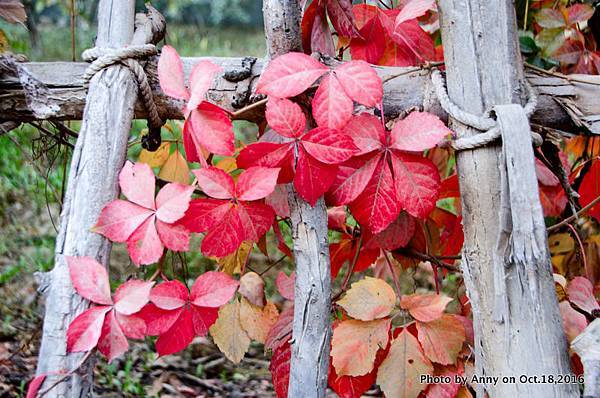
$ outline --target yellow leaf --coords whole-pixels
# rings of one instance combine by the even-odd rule
[[[236,274],[240,274],[245,267],[247,261],[252,248],[252,242],[244,241],[236,251],[228,256],[217,259],[217,263],[221,269],[221,271],[226,273],[230,275]]]
[[[249,347],[250,339],[245,331],[242,327],[240,320],[240,302],[236,300],[231,303],[229,303],[220,308],[217,321],[210,327],[210,333],[218,347],[228,359],[237,364],[241,361]]]
[[[567,233],[561,233],[559,234],[554,234],[549,236],[548,240],[550,251],[552,255],[569,253],[575,249],[575,242],[571,235]]]
[[[428,385],[420,382],[421,375],[433,374],[433,367],[430,362],[424,355],[417,339],[405,328],[392,343],[388,355],[379,368],[376,381],[384,392],[386,397],[403,398],[417,398],[422,390]]]
[[[349,320],[343,321],[333,330],[331,356],[337,375],[360,376],[369,373],[373,368],[377,352],[381,348],[386,348],[388,341],[388,333],[391,322],[390,318],[365,322],[357,320]]]
[[[0,54],[4,53],[10,49],[9,43],[5,33],[1,28],[0,31]]]
[[[237,169],[236,159],[233,157],[224,157],[214,166],[223,170],[228,173],[230,173]]]
[[[187,163],[185,159],[177,149],[176,151],[169,155],[166,161],[160,171],[158,177],[167,181],[172,182],[176,182],[188,185],[190,181],[189,168]]]
[[[276,306],[272,302],[268,302],[262,309],[259,307],[250,303],[246,298],[242,297],[240,309],[240,321],[243,328],[251,339],[264,344],[269,332],[278,319],[279,313]]]
[[[147,164],[151,167],[160,167],[164,165],[167,160],[169,156],[170,148],[170,142],[163,142],[157,150],[153,152],[151,152],[145,149],[142,149],[139,156],[138,161],[139,162]]]
[[[384,317],[390,314],[396,303],[396,296],[393,290],[384,280],[370,277],[366,278],[352,284],[351,287],[346,294],[338,303],[352,318],[368,321]]]

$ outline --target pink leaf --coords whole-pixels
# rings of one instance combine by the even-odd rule
[[[26,398],[36,398],[38,394],[38,392],[44,381],[47,375],[45,374],[40,374],[42,375],[35,376],[31,381],[29,384],[26,396]]]
[[[440,186],[440,179],[438,171],[434,164],[430,160],[414,155],[396,153],[391,156],[394,175],[395,186],[398,199],[403,209],[415,217],[424,218],[434,209],[439,194]]]
[[[441,318],[448,303],[452,301],[452,298],[437,294],[419,295],[421,294],[414,294],[412,295],[408,295],[402,296],[400,303],[401,308],[409,311],[412,316],[419,321],[424,322],[430,322]]]
[[[238,178],[236,186],[236,198],[243,201],[252,201],[262,199],[272,193],[277,184],[277,180],[280,169],[276,168],[252,167],[242,173]]]
[[[392,250],[406,246],[409,243],[413,236],[415,231],[415,223],[414,218],[403,212],[399,216],[396,220],[389,225],[385,230],[374,236],[370,242],[372,242],[378,247],[385,250]]]
[[[294,182],[294,186],[299,195],[304,199],[313,207],[316,202],[329,188],[333,182],[337,173],[337,166],[328,165],[319,161],[307,154],[303,148],[300,148]]]
[[[563,323],[563,327],[568,341],[570,342],[578,336],[586,328],[588,323],[586,317],[582,314],[578,312],[572,307],[568,301],[564,301],[559,303],[559,307]]]
[[[584,311],[590,314],[596,309],[600,309],[600,306],[594,295],[594,291],[592,283],[586,277],[576,277],[567,285],[567,290],[569,301]]]
[[[435,0],[411,0],[402,8],[395,21],[395,26],[397,26],[408,20],[417,18],[424,15],[429,10],[434,7]]]
[[[191,94],[187,105],[188,111],[190,111],[196,108],[204,101],[206,94],[212,83],[216,74],[221,71],[221,67],[209,61],[199,61],[194,67],[190,75],[190,92]]]
[[[166,333],[173,325],[177,321],[184,307],[173,310],[165,310],[158,307],[152,303],[148,303],[140,312],[139,315],[144,321],[147,327],[146,334],[150,336],[157,336]]]
[[[115,312],[116,319],[119,324],[124,335],[129,338],[136,339],[143,339],[147,334],[147,328],[146,323],[140,312],[132,315],[125,315]]]
[[[97,304],[106,305],[112,305],[113,302],[111,298],[109,279],[108,274],[104,266],[103,266],[94,259],[89,257],[77,257],[65,256],[69,269],[70,277],[74,287],[79,295]]]
[[[290,215],[290,211],[288,201],[288,194],[286,189],[284,185],[277,185],[274,190],[270,195],[265,198],[265,203],[273,209],[277,215],[283,218],[288,218]]]
[[[194,333],[191,310],[186,308],[181,311],[178,319],[174,322],[169,330],[159,336],[155,344],[156,349],[159,355],[162,356],[172,354],[180,351],[184,349],[193,341]]]
[[[340,67],[336,68],[334,72],[347,95],[354,101],[369,107],[375,106],[381,102],[383,93],[382,81],[375,71],[370,65],[363,61],[352,61],[342,64]]]
[[[312,103],[313,111],[313,115],[318,126],[327,127],[334,129],[342,129],[350,119],[354,108],[354,104],[344,91],[337,78],[333,74],[328,74],[322,80],[316,92]]]
[[[182,307],[188,301],[189,295],[187,287],[181,282],[177,280],[171,280],[159,284],[152,289],[150,295],[150,300],[159,308],[167,310],[173,310]]]
[[[330,129],[326,127],[318,127],[305,134],[302,138],[302,144],[305,150],[313,157],[321,162],[328,164],[338,164],[347,160],[354,155],[357,150],[352,138],[335,130]]]
[[[194,190],[194,186],[185,185],[177,183],[169,183],[160,190],[156,198],[157,211],[156,215],[158,219],[166,223],[172,223],[182,218],[189,206],[191,196]]]
[[[261,76],[257,85],[256,92],[258,93],[281,98],[287,98],[295,96],[303,92],[308,88],[321,76],[329,70],[329,69],[310,56],[301,53],[291,52],[276,58],[270,62]]]
[[[155,177],[153,171],[147,164],[141,163],[134,164],[127,161],[123,167],[119,175],[119,182],[123,195],[132,202],[149,209],[155,209],[155,202],[154,198],[155,190]]]
[[[343,130],[343,132],[352,138],[359,151],[356,155],[365,154],[375,150],[382,149],[386,142],[386,134],[379,119],[373,115],[367,114],[361,114],[353,117]]]
[[[67,352],[84,352],[93,349],[97,344],[100,337],[105,316],[106,313],[111,310],[111,306],[99,306],[92,307],[79,315],[71,322],[67,331]]]
[[[191,301],[195,306],[216,308],[226,304],[234,295],[240,283],[223,272],[212,271],[208,271],[197,278],[192,287],[191,292]]]
[[[277,398],[284,398],[288,397],[288,388],[290,372],[291,346],[287,342],[275,350],[269,366],[270,371],[272,376],[273,386],[275,390]]]
[[[226,215],[232,208],[232,203],[228,201],[211,199],[196,199],[191,201],[187,212],[183,219],[179,222],[182,224],[188,229],[193,232],[205,232],[220,224]]]
[[[151,264],[157,262],[163,254],[164,247],[158,235],[155,224],[156,217],[152,216],[145,221],[130,237],[127,241],[127,245],[128,251],[133,262],[137,265]]]
[[[150,292],[154,283],[145,281],[132,279],[119,286],[115,292],[114,297],[114,307],[116,311],[124,315],[130,315],[140,311],[142,307],[148,303],[150,295]]]
[[[437,116],[426,112],[412,112],[405,118],[397,122],[392,129],[391,140],[392,138],[391,147],[401,150],[410,151],[421,151],[432,148],[438,144],[443,139],[452,133]]]
[[[298,136],[304,131],[306,123],[306,118],[299,105],[289,100],[271,97],[267,103],[265,115],[269,126],[282,136],[293,138]]]
[[[171,250],[181,252],[189,250],[189,245],[191,234],[189,230],[180,224],[171,224],[165,223],[159,220],[156,220],[156,225],[157,232],[161,241],[165,247]]]
[[[275,282],[278,290],[281,295],[287,300],[294,301],[295,272],[292,272],[288,277],[284,272],[280,271],[277,277]]]
[[[230,199],[234,197],[235,188],[234,187],[234,182],[231,176],[221,169],[211,166],[211,167],[194,170],[193,172],[196,177],[199,186],[205,194],[217,199]]]
[[[102,334],[98,342],[98,349],[103,355],[107,357],[109,363],[114,359],[118,357],[127,351],[129,347],[128,341],[115,317],[115,311],[110,311],[105,318],[102,329]]]
[[[190,97],[184,83],[184,78],[183,65],[181,59],[173,47],[166,45],[162,47],[162,48],[157,67],[158,77],[162,91],[169,96],[178,99],[186,100]]]
[[[354,37],[359,35],[354,21],[354,15],[352,9],[352,0],[328,0],[326,5],[328,14],[337,33],[346,37]]]
[[[186,123],[189,123],[189,131],[196,147],[197,155],[201,154],[201,148],[204,148],[210,152],[221,155],[230,156],[234,154],[234,137],[233,126],[229,117],[221,108],[208,102],[202,102],[198,107],[192,110]]]
[[[369,159],[352,159],[345,163],[340,165],[336,178],[330,190],[327,194],[328,201],[335,205],[341,205],[350,203],[358,197],[365,189],[370,181],[380,160],[380,156],[376,156]]]
[[[95,232],[103,235],[107,238],[114,242],[124,242],[146,221],[151,217],[154,211],[125,200],[114,200],[105,206],[101,212],[96,225],[91,229]]]

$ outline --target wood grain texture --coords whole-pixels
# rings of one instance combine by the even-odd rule
[[[600,134],[600,103],[597,99],[600,94],[600,76],[579,75],[555,76],[530,68],[527,72],[527,78],[539,94],[539,105],[532,119],[533,123],[577,134],[590,130],[595,134]],[[81,78],[88,64],[83,63],[53,62],[32,62],[22,64],[30,73],[48,87],[47,105],[57,107],[58,111],[48,117],[59,120],[74,120],[82,118],[86,95]],[[393,76],[397,77],[384,83],[384,108],[388,120],[415,107],[422,108],[436,114],[446,121],[447,117],[433,94],[430,79],[430,70],[418,68],[375,67],[383,81]],[[260,58],[252,65],[249,76],[237,81],[230,81],[225,78],[226,73],[243,69],[244,58],[197,57],[193,58],[183,58],[184,70],[187,77],[195,64],[202,60],[209,60],[221,66],[223,71],[212,85],[208,95],[210,101],[232,112],[247,105],[254,92],[254,88],[266,61]],[[5,120],[28,121],[39,119],[29,107],[22,88],[17,78],[9,75],[0,75],[0,118]],[[156,74],[156,57],[148,62],[146,68],[161,117],[165,119],[182,119],[183,102],[167,97],[160,89]],[[260,107],[251,111],[241,113],[237,118],[260,122],[264,116],[264,108]],[[141,102],[135,101],[135,118],[146,118],[146,112]],[[334,65],[338,62],[328,60],[329,65]]]
[[[492,376],[529,375],[570,374],[570,365],[553,282],[549,257],[534,275],[539,287],[539,292],[534,298],[530,293],[528,278],[520,278],[517,267],[506,268],[505,288],[508,304],[508,314],[502,323],[492,317],[495,300],[493,255],[499,233],[501,147],[489,146],[477,150],[459,152],[457,160],[462,203],[465,240],[461,267],[474,315],[476,374]],[[516,20],[513,2],[509,0],[493,2],[481,0],[439,0],[439,5],[446,63],[448,91],[451,99],[463,109],[475,114],[480,114],[495,105],[525,102],[521,83],[524,76],[517,40]],[[578,397],[576,385],[505,384],[505,383],[477,385],[477,396],[488,394],[490,398],[519,397],[547,398],[554,397]],[[469,136],[478,132],[451,120],[451,127],[461,136]],[[535,219],[539,214],[524,215]]]
[[[293,253],[296,267],[294,313],[288,394],[289,398],[301,397],[324,398],[326,394],[330,352],[331,326],[331,279],[326,205],[321,197],[313,208],[299,196],[290,183],[288,187],[288,199],[292,224]],[[301,10],[298,0],[264,0],[263,7],[268,54],[268,58],[271,59],[289,52],[301,50],[300,26]]]
[[[71,321],[88,307],[89,303],[76,294],[71,284],[65,256],[91,256],[107,267],[111,248],[111,243],[100,235],[90,231],[103,207],[118,196],[118,175],[125,159],[127,145],[138,89],[135,81],[126,67],[116,65],[97,73],[91,80],[81,128],[73,153],[55,252],[55,266],[51,272],[41,277],[42,283],[40,287],[46,298],[46,308],[37,374],[48,374],[41,391],[53,384],[59,377],[56,373],[75,369],[81,364],[83,353],[66,353],[66,332]],[[153,37],[148,37],[147,30],[134,34],[134,0],[100,0],[98,17],[99,32],[96,44],[102,47],[119,47],[131,42],[147,42]],[[91,396],[94,359],[92,355],[78,371],[50,390],[45,397],[83,397]]]

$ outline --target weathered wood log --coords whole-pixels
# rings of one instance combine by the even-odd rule
[[[292,184],[288,184],[288,200],[292,225],[293,252],[296,269],[295,288],[294,313],[288,394],[289,398],[303,397],[320,398],[325,397],[329,365],[331,329],[331,278],[326,205],[321,197],[313,208],[297,194]],[[300,24],[302,14],[298,0],[264,0],[263,7],[268,54],[271,59],[291,51],[301,50]]]
[[[540,94],[539,105],[532,119],[533,123],[577,134],[588,129],[593,133],[600,134],[600,103],[597,99],[600,95],[600,76],[551,74],[534,68],[527,68],[527,78]],[[77,120],[82,118],[86,95],[81,78],[88,64],[83,63],[53,62],[41,63],[33,62],[22,64],[30,73],[48,87],[50,94],[47,100],[49,106],[56,106],[59,110],[49,118],[61,120]],[[429,69],[389,67],[377,67],[377,71],[385,82],[384,106],[388,119],[416,107],[423,107],[446,120],[447,116],[439,106],[439,102],[432,93]],[[200,60],[209,60],[221,66],[224,71],[214,83],[209,95],[210,101],[234,112],[249,104],[256,83],[264,66],[264,60],[258,59],[253,63],[244,58],[224,58],[203,57],[199,58],[183,58],[185,74],[189,75],[193,66]],[[38,119],[28,105],[18,78],[10,75],[0,75],[0,119],[24,122]],[[183,119],[182,102],[166,97],[160,89],[156,76],[156,58],[146,67],[161,116],[166,119]],[[238,114],[237,118],[258,121],[263,117],[262,108]],[[146,118],[145,107],[139,102],[135,102],[135,118]],[[230,73],[245,70],[249,73]]]
[[[135,102],[138,94],[137,84],[127,67],[116,65],[105,69],[93,77],[90,83],[86,106],[83,111],[83,121],[73,153],[65,198],[61,216],[61,223],[55,250],[55,266],[52,271],[41,278],[41,288],[46,297],[46,310],[37,373],[48,375],[41,391],[61,381],[47,392],[46,397],[82,397],[91,395],[93,368],[93,355],[86,361],[81,353],[67,353],[67,343],[66,332],[71,321],[90,305],[77,294],[72,287],[65,256],[90,256],[107,266],[111,248],[110,242],[100,235],[90,231],[105,204],[114,199],[118,194],[118,174],[124,162]],[[118,48],[128,44],[142,44],[150,42],[154,35],[142,27],[133,32],[135,7],[135,0],[102,0],[99,4],[97,46]],[[60,374],[77,369],[70,377],[63,378]]]
[[[509,267],[493,262],[500,232],[501,186],[500,168],[503,164],[500,158],[501,146],[494,145],[457,153],[457,161],[462,203],[465,241],[461,266],[474,317],[476,375],[481,376],[515,376],[518,381],[520,375],[549,375],[570,374],[570,364],[556,297],[547,248],[539,248],[542,257],[546,255],[543,266],[523,277],[516,266]],[[446,64],[448,93],[453,102],[466,111],[478,115],[495,105],[524,103],[522,60],[518,51],[517,30],[514,6],[511,0],[491,2],[483,0],[438,0]],[[487,394],[491,398],[518,397],[546,398],[553,397],[579,397],[577,386],[572,384],[498,383],[477,384],[477,397]],[[504,319],[494,317],[496,286],[505,292],[508,306]],[[479,133],[451,118],[451,127],[462,137]],[[530,214],[512,215],[526,217],[533,223],[543,225],[542,215],[530,210]],[[503,267],[506,277],[494,284],[495,266]],[[531,294],[530,284],[533,279],[539,288],[536,294]],[[518,129],[521,134],[530,134],[528,129]],[[547,245],[545,235],[540,239]],[[534,168],[533,160],[528,167]]]
[[[585,381],[584,398],[600,398],[600,319],[597,318],[584,329],[584,331],[572,341],[571,347],[580,356],[584,369],[584,379]]]

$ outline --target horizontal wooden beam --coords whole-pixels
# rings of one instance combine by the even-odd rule
[[[539,94],[539,104],[532,118],[532,123],[574,134],[600,134],[600,76],[582,75],[560,75],[528,67],[526,77]],[[245,58],[202,58],[183,58],[185,74],[189,75],[193,66],[201,60],[209,60],[221,66],[223,71],[215,81],[209,93],[209,100],[228,110],[236,113],[236,118],[260,122],[263,114],[261,107],[246,107],[260,98],[253,94],[256,83],[264,66],[263,59]],[[55,106],[56,111],[46,118],[56,120],[76,120],[81,118],[85,104],[85,91],[81,77],[87,67],[87,63],[49,62],[33,62],[22,64],[28,71],[48,88],[47,106]],[[430,80],[430,68],[375,67],[384,82],[384,108],[388,119],[415,108],[422,108],[447,119],[435,96]],[[28,105],[23,89],[17,77],[6,74],[0,76],[0,121],[12,121],[25,122],[39,119]],[[166,119],[183,119],[182,102],[166,96],[160,88],[156,77],[156,58],[149,61],[146,67],[161,116]],[[146,113],[142,104],[138,101],[135,108],[135,118],[145,118]]]

